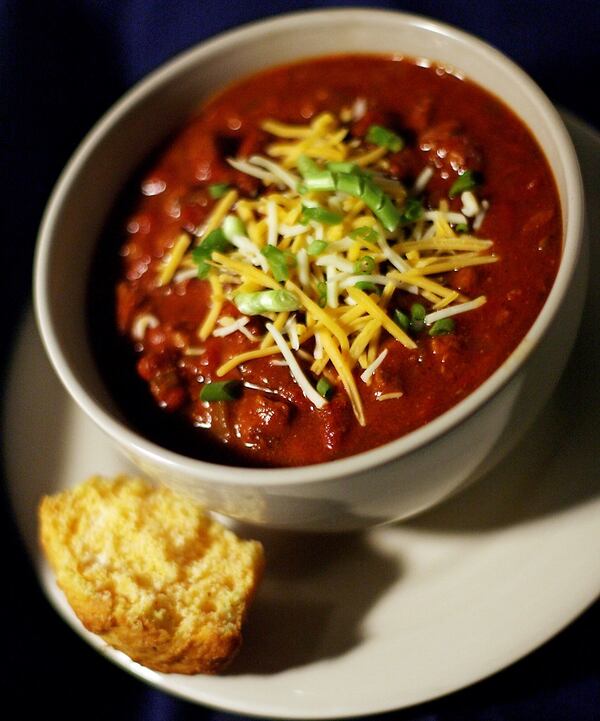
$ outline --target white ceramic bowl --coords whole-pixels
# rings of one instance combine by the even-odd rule
[[[99,121],[80,146],[63,173],[50,200],[39,235],[35,267],[35,307],[40,331],[51,361],[69,393],[94,422],[105,431],[140,470],[201,500],[211,509],[238,520],[266,526],[304,530],[341,530],[365,527],[413,515],[441,501],[491,467],[519,437],[551,393],[564,366],[576,332],[583,300],[584,276],[582,182],[573,146],[557,111],[530,78],[498,51],[464,32],[424,18],[387,11],[342,9],[293,14],[253,24],[220,36],[181,55],[139,83]],[[356,456],[317,465],[285,469],[251,469],[217,465],[184,457],[151,443],[128,426],[102,384],[86,340],[85,293],[92,252],[114,202],[135,169],[160,142],[186,120],[202,100],[237,77],[294,59],[343,51],[392,53],[429,58],[454,67],[504,100],[531,129],[545,151],[558,186],[564,223],[564,253],[553,289],[535,324],[508,360],[470,396],[432,422],[398,440]]]

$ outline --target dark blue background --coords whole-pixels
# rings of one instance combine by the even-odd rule
[[[223,30],[251,20],[295,9],[353,5],[389,7],[428,15],[471,31],[504,51],[527,70],[552,99],[600,129],[600,106],[597,102],[600,67],[600,1],[471,1],[429,0],[409,2],[230,2],[226,0],[79,0],[0,0],[0,168],[3,198],[1,212],[3,270],[0,288],[0,321],[4,340],[0,371],[4,377],[11,341],[29,299],[32,252],[42,210],[58,173],[85,132],[128,87],[173,54]],[[28,564],[4,494],[0,493],[0,546],[2,554],[0,685],[5,718],[60,718],[156,720],[233,719],[238,717],[193,706],[152,690],[109,663],[79,639],[49,607]],[[429,704],[388,716],[413,721],[517,721],[589,721],[600,719],[600,610],[598,603],[565,631],[526,659],[478,685]],[[14,702],[16,710],[5,713]]]

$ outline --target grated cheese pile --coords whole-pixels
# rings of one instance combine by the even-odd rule
[[[472,235],[480,226],[488,204],[469,189],[461,193],[462,212],[451,212],[445,200],[435,209],[424,208],[418,199],[432,176],[432,169],[425,166],[411,192],[398,181],[386,176],[388,148],[347,138],[348,130],[339,117],[323,112],[306,125],[289,125],[267,119],[261,127],[275,138],[263,154],[227,161],[239,171],[260,179],[264,190],[255,198],[240,197],[236,189],[230,189],[219,199],[207,221],[192,235],[183,232],[158,271],[158,286],[191,278],[195,270],[211,284],[211,307],[198,332],[200,340],[242,331],[257,347],[228,359],[216,372],[222,378],[242,363],[268,356],[280,356],[307,397],[317,408],[328,402],[315,388],[316,379],[323,376],[345,388],[359,424],[366,424],[354,369],[361,369],[360,382],[368,384],[388,353],[379,347],[386,335],[408,348],[416,348],[414,338],[394,320],[392,299],[397,290],[411,295],[415,302],[427,304],[426,326],[483,305],[486,297],[468,298],[444,284],[443,274],[468,266],[492,263],[499,259],[489,252],[493,242]],[[307,187],[301,169],[310,163],[316,176],[333,177],[329,169],[341,168],[382,191],[399,221],[394,228],[383,226],[382,217],[364,197],[334,188]],[[254,313],[265,317],[264,336],[250,334],[242,300],[262,294],[268,303],[284,297],[294,307],[276,312],[268,306]],[[218,229],[227,237],[225,243],[202,256],[202,274],[195,251]],[[241,318],[221,316],[225,299],[234,302],[242,312]],[[401,390],[381,395],[381,399],[400,397]]]

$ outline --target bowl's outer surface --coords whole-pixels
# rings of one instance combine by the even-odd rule
[[[83,142],[62,175],[50,201],[41,227],[36,256],[35,281],[36,317],[46,349],[61,380],[79,405],[143,471],[196,497],[218,512],[246,522],[305,530],[338,530],[363,527],[412,515],[442,500],[490,467],[516,441],[553,390],[565,363],[576,333],[584,296],[585,259],[582,253],[583,191],[574,149],[557,112],[533,82],[500,52],[460,31],[426,19],[392,12],[367,10],[332,10],[297,14],[257,23],[219,37],[176,58],[135,87],[102,119]],[[544,149],[555,176],[563,210],[565,253],[555,286],[533,329],[501,369],[465,400],[427,426],[381,448],[343,460],[306,468],[261,470],[224,467],[184,458],[153,445],[128,428],[100,379],[86,339],[85,293],[92,252],[117,197],[140,162],[170,133],[180,126],[207,97],[233,80],[266,67],[298,59],[337,52],[379,52],[436,60],[472,79],[506,101],[528,125]],[[563,302],[560,322],[552,322]]]

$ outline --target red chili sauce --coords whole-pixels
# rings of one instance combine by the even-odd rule
[[[536,319],[553,283],[561,254],[561,214],[555,183],[543,153],[530,132],[508,107],[478,86],[435,65],[427,67],[406,59],[351,55],[314,59],[265,71],[230,86],[203,106],[197,116],[160,152],[132,192],[133,206],[117,233],[119,256],[110,242],[100,251],[104,264],[117,269],[112,292],[106,288],[108,273],[96,272],[93,284],[115,295],[115,320],[96,336],[99,361],[125,412],[151,438],[190,456],[234,465],[295,466],[327,461],[362,452],[398,438],[439,416],[474,390],[502,364]],[[353,106],[360,97],[364,113],[349,122],[350,137],[362,138],[373,123],[394,130],[405,139],[405,147],[388,155],[388,176],[411,185],[426,165],[434,170],[423,194],[425,207],[436,208],[458,176],[466,170],[477,172],[481,180],[476,192],[490,204],[476,236],[492,240],[498,262],[448,273],[445,283],[472,298],[483,294],[488,301],[478,309],[456,316],[454,331],[444,335],[415,334],[416,348],[410,349],[383,333],[380,347],[389,351],[369,386],[358,380],[361,368],[354,371],[367,422],[363,428],[356,420],[348,395],[339,384],[328,403],[319,411],[305,396],[286,366],[273,362],[277,355],[246,362],[225,376],[248,384],[236,400],[208,403],[198,397],[203,384],[217,380],[215,370],[231,356],[258,346],[240,332],[199,342],[197,332],[209,308],[210,287],[207,281],[195,278],[157,288],[156,280],[166,256],[183,230],[194,233],[217,203],[209,191],[210,184],[227,183],[248,198],[265,191],[260,181],[230,167],[226,157],[249,158],[275,140],[259,126],[266,119],[305,125],[321,111],[336,113]],[[132,326],[142,310],[158,318],[158,325],[146,328],[141,339],[132,339]],[[400,388],[402,397],[379,402],[376,395]],[[253,317],[247,329],[264,334],[263,319]],[[221,312],[236,318],[241,314],[229,301]],[[461,198],[449,200],[450,210],[461,211]],[[393,297],[391,305],[407,308],[406,299]],[[202,354],[186,355],[186,349],[202,345]]]

